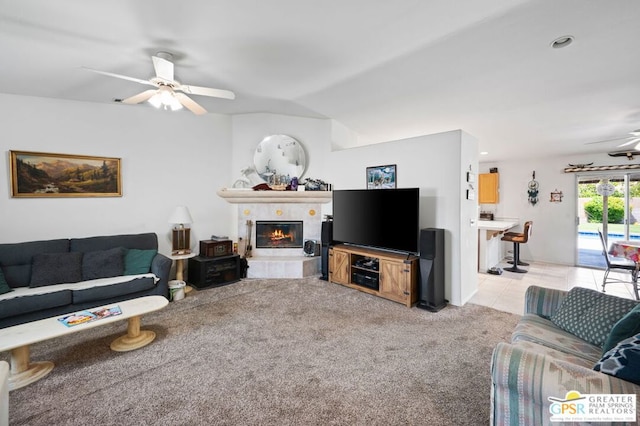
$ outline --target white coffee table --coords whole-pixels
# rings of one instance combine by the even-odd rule
[[[140,330],[141,315],[147,313],[161,309],[168,304],[168,300],[162,296],[148,296],[107,305],[102,308],[120,306],[122,314],[68,327],[61,323],[58,319],[66,315],[61,315],[54,317],[0,329],[0,352],[11,351],[9,386],[10,390],[21,388],[46,376],[53,369],[54,365],[51,361],[30,362],[30,350],[29,345],[39,342],[126,319],[128,320],[127,334],[116,339],[109,345],[113,351],[128,351],[140,348],[148,344],[155,339],[155,332],[148,330]]]

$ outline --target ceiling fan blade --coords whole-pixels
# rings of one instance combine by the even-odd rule
[[[155,84],[147,80],[140,79],[133,77],[126,76],[109,72],[101,71],[86,67],[82,67],[82,68],[90,71],[93,72],[104,75],[117,78],[131,81],[147,85],[155,86]]]
[[[228,99],[232,100],[235,99],[235,95],[233,92],[226,90],[195,86],[183,84],[176,88],[176,90],[179,90],[189,94],[193,94],[197,95],[214,97]]]
[[[183,93],[175,93],[175,96],[181,104],[192,112],[197,115],[202,115],[208,113],[205,109]]]
[[[633,138],[626,142],[619,145],[617,146],[619,147],[623,147],[640,141],[640,137],[636,137],[638,138]]]
[[[627,137],[622,137],[620,138],[616,138],[612,139],[589,142],[585,143],[585,145],[597,144],[609,142],[619,141],[627,139]]]
[[[169,81],[174,81],[174,64],[167,60],[157,56],[152,56],[153,63],[156,75],[158,78]]]
[[[144,102],[151,98],[151,97],[157,93],[157,90],[151,89],[138,94],[122,100],[122,103],[129,104],[136,104]]]

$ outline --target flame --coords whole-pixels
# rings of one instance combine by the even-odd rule
[[[277,229],[268,236],[272,240],[277,240],[290,239],[292,242],[294,238],[292,234],[284,234],[284,233],[281,229]]]

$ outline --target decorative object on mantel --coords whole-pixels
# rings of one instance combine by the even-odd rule
[[[319,179],[314,179],[310,178],[305,181],[304,187],[305,185],[305,191],[331,191],[331,185]]]
[[[254,186],[251,188],[255,191],[273,190],[278,191],[296,191],[298,188],[298,184],[296,179],[295,190],[292,183],[286,184],[273,184],[261,183]]]
[[[562,202],[562,199],[563,195],[562,191],[558,191],[556,188],[554,192],[553,190],[550,195],[550,202]]]
[[[122,191],[120,158],[19,151],[10,151],[11,187],[12,197],[28,197],[41,198],[64,197],[122,197]]]
[[[233,184],[233,188],[240,189],[248,189],[257,184],[262,183],[262,180],[258,174],[253,166],[248,166],[241,170],[242,177],[237,179]]]
[[[530,204],[534,206],[537,204],[538,200],[538,194],[539,184],[535,179],[535,171],[533,171],[532,175],[532,179],[528,184],[528,200]]]
[[[381,166],[366,167],[366,189],[381,189],[396,188],[396,175],[397,177],[396,165],[385,165]]]
[[[260,183],[252,187],[253,190],[256,191],[268,191],[273,189],[268,185],[269,184],[264,183]]]
[[[168,221],[171,224],[175,225],[172,231],[172,255],[187,254],[191,253],[190,244],[190,227],[184,226],[192,223],[193,221],[188,209],[186,206],[177,206],[171,215]]]
[[[611,165],[605,166],[591,166],[590,164],[584,165],[575,165],[569,164],[570,167],[564,169],[564,173],[569,173],[587,171],[600,171],[621,170],[640,169],[640,164]]]

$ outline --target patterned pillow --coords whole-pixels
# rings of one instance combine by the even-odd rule
[[[618,342],[640,333],[640,304],[638,304],[615,324],[612,329],[603,346],[603,354],[613,348]]]
[[[606,353],[600,361],[594,366],[594,370],[640,385],[640,334],[638,334],[622,341],[612,349]]]
[[[602,293],[587,288],[575,287],[568,292],[567,296],[550,319],[554,325],[594,345],[602,347],[612,328],[620,319],[636,306],[638,302]]]

